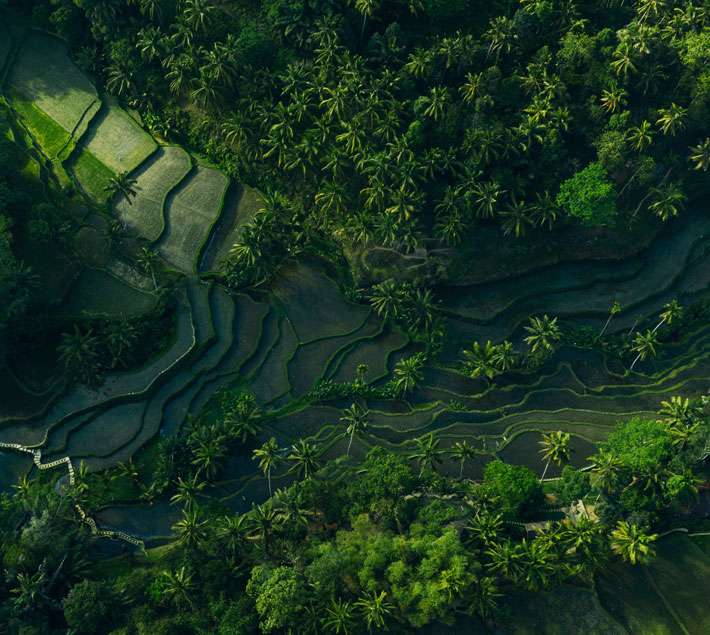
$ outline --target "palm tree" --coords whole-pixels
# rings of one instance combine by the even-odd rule
[[[258,460],[260,468],[267,478],[269,496],[272,497],[272,491],[271,476],[273,468],[282,460],[283,452],[276,441],[275,437],[272,437],[260,447],[253,451],[253,460]]]
[[[351,602],[333,598],[330,604],[325,610],[326,614],[321,620],[321,625],[326,632],[336,635],[350,635],[354,620],[354,609]]]
[[[380,0],[355,0],[355,9],[363,15],[363,20],[361,30],[360,40],[362,41],[368,17],[372,17],[373,13],[380,8]]]
[[[225,439],[220,435],[216,434],[210,438],[203,438],[199,439],[193,451],[193,457],[192,464],[196,466],[199,472],[203,472],[208,480],[213,480],[219,472],[226,454]]]
[[[207,536],[207,529],[208,521],[200,519],[200,510],[196,507],[182,509],[183,517],[172,526],[172,530],[178,535],[178,542],[190,549],[196,548],[203,544]]]
[[[475,448],[468,443],[465,439],[464,441],[458,441],[453,444],[449,452],[452,458],[459,461],[460,470],[459,473],[459,479],[462,479],[464,467],[466,461],[474,457],[476,453]]]
[[[483,39],[489,42],[487,57],[494,51],[496,54],[496,59],[499,57],[501,52],[510,53],[518,36],[516,32],[515,24],[512,19],[506,16],[498,16],[490,20],[488,30],[483,34]]]
[[[654,134],[651,123],[645,120],[640,123],[638,127],[633,127],[628,130],[627,137],[629,141],[637,152],[643,152],[646,148],[650,146],[653,141]]]
[[[684,398],[680,396],[672,396],[669,401],[662,401],[659,413],[669,425],[688,425],[697,419],[700,414],[699,409],[693,406],[688,398]]]
[[[184,481],[182,477],[178,477],[176,484],[177,491],[171,498],[171,503],[180,504],[186,508],[192,508],[195,502],[196,496],[205,488],[206,483],[200,479],[199,474],[195,473],[192,478],[186,477]]]
[[[700,171],[707,171],[710,167],[710,137],[708,137],[698,145],[691,148],[691,153],[688,159],[695,164],[693,169]]]
[[[608,89],[602,90],[602,96],[600,100],[603,108],[609,113],[613,113],[622,108],[626,105],[628,94],[626,90],[615,84]]]
[[[649,207],[664,223],[677,215],[684,205],[686,197],[679,184],[671,182],[664,186],[652,188],[651,193],[654,199]]]
[[[667,108],[662,108],[658,110],[658,117],[656,123],[664,134],[673,136],[686,128],[686,121],[687,109],[673,103]]]
[[[626,41],[618,46],[613,55],[614,59],[611,63],[611,67],[618,76],[628,77],[629,73],[635,73],[637,69],[634,61],[632,48]]]
[[[187,572],[184,566],[176,571],[166,571],[162,572],[164,583],[161,587],[163,592],[172,602],[177,608],[181,608],[187,605],[193,608],[192,594],[194,587],[191,575]]]
[[[684,310],[675,298],[674,300],[664,305],[663,310],[659,316],[661,319],[651,332],[655,333],[664,324],[671,324],[679,319],[683,316]]]
[[[475,199],[477,206],[477,215],[483,218],[494,218],[497,204],[500,197],[504,192],[495,181],[488,181],[477,186],[474,190]]]
[[[362,615],[369,630],[380,630],[385,629],[385,623],[387,618],[391,613],[394,607],[387,599],[387,591],[382,591],[378,594],[374,590],[370,596],[365,596],[356,601],[355,606],[360,609]]]
[[[520,563],[523,570],[521,577],[528,591],[537,592],[549,586],[552,577],[555,572],[554,557],[547,542],[539,539],[535,539],[530,541],[524,538],[519,545],[520,559]]]
[[[506,209],[500,214],[503,219],[502,225],[505,236],[514,235],[516,239],[525,236],[529,227],[531,227],[533,223],[528,206],[522,201],[518,201],[514,196],[513,199]]]
[[[154,286],[154,290],[158,288],[156,277],[156,270],[159,262],[159,258],[157,254],[147,247],[142,247],[136,258],[136,264],[146,273],[150,273]]]
[[[537,224],[541,227],[547,226],[548,230],[552,230],[553,225],[557,219],[558,215],[558,207],[554,198],[547,190],[542,194],[538,194],[535,203],[532,208],[533,214]]]
[[[245,545],[248,532],[248,517],[245,515],[232,515],[225,516],[218,521],[217,528],[217,536],[230,556],[234,558]]]
[[[449,101],[450,95],[448,89],[445,87],[433,87],[428,95],[421,98],[424,107],[423,112],[424,115],[433,119],[436,121],[442,116]]]
[[[83,381],[90,383],[95,379],[95,375],[98,369],[99,351],[99,342],[90,329],[85,334],[80,331],[78,325],[74,325],[74,333],[62,335],[57,351],[61,362],[67,372]]]
[[[601,493],[609,493],[615,486],[622,467],[621,462],[615,454],[606,450],[600,449],[597,454],[589,458],[593,465],[590,477],[591,484]]]
[[[611,534],[611,547],[614,552],[622,557],[623,560],[634,564],[646,564],[652,560],[655,556],[655,551],[651,544],[657,540],[657,534],[649,534],[637,525],[628,523],[627,521],[619,521],[616,527]]]
[[[473,378],[484,377],[490,381],[493,380],[498,373],[498,366],[495,361],[496,347],[489,339],[483,347],[479,342],[473,342],[471,348],[463,351],[464,359],[464,368],[469,375]]]
[[[531,348],[532,355],[549,352],[554,349],[554,345],[561,339],[562,334],[557,322],[558,322],[558,317],[552,318],[544,314],[542,317],[530,317],[529,324],[524,330],[530,334],[523,339]]]
[[[562,431],[552,431],[551,433],[542,433],[542,439],[539,443],[541,447],[540,453],[546,462],[544,470],[540,480],[544,481],[548,469],[551,463],[555,463],[558,466],[568,462],[570,457],[570,434]]]
[[[272,535],[279,523],[279,518],[277,513],[272,504],[268,500],[265,504],[253,506],[250,519],[252,530],[262,545],[264,552],[268,553]]]
[[[492,356],[492,360],[497,370],[502,373],[507,371],[515,367],[518,361],[518,356],[513,345],[510,341],[505,340],[497,345],[496,345]]]
[[[377,314],[385,320],[390,316],[396,318],[400,315],[402,302],[402,293],[401,289],[393,279],[389,279],[373,286],[370,297],[370,302]]]
[[[129,176],[128,172],[124,171],[117,175],[110,177],[108,184],[104,187],[104,191],[108,193],[110,199],[117,194],[124,196],[129,205],[132,205],[131,198],[136,196],[137,194],[136,186],[137,180]]]
[[[227,434],[234,439],[239,439],[242,444],[246,444],[248,440],[256,437],[259,431],[258,422],[260,412],[254,395],[250,393],[242,393],[232,402],[227,404],[226,413],[224,416],[223,427]]]
[[[420,468],[419,476],[421,477],[426,469],[435,469],[436,464],[443,462],[441,458],[442,451],[439,447],[440,441],[434,437],[433,433],[430,433],[422,438],[415,439],[416,451],[412,454],[408,456],[408,460],[413,460],[417,462]]]
[[[477,542],[487,547],[495,544],[499,539],[504,526],[503,516],[489,511],[485,511],[479,508],[474,515],[469,521],[465,528],[469,535]]]
[[[601,331],[598,336],[598,339],[602,337],[606,331],[610,323],[614,316],[615,316],[621,312],[621,306],[618,301],[614,301],[610,308],[608,317]]]
[[[112,358],[112,369],[121,364],[126,366],[126,356],[131,350],[139,338],[140,334],[137,326],[125,320],[111,322],[107,325],[104,334],[106,344],[109,352]]]
[[[478,578],[473,590],[470,610],[477,615],[483,620],[486,620],[491,614],[495,612],[498,606],[497,599],[503,595],[499,590],[496,578],[488,576]]]
[[[394,369],[394,377],[392,381],[393,388],[396,394],[403,395],[415,389],[418,384],[423,378],[422,368],[423,364],[423,358],[419,355],[415,355],[398,361]]]
[[[287,458],[294,463],[289,471],[296,471],[300,473],[301,477],[305,480],[309,479],[320,467],[320,452],[319,447],[315,444],[301,439],[291,447],[291,453]]]
[[[501,542],[494,543],[487,548],[485,553],[490,561],[489,567],[492,571],[500,574],[515,583],[520,580],[523,573],[521,558],[521,554],[514,544],[508,537]]]
[[[637,353],[637,355],[630,367],[632,371],[636,364],[640,360],[644,360],[649,357],[655,357],[658,343],[657,334],[649,329],[644,332],[638,332],[635,334],[633,342],[631,346],[631,351]]]
[[[481,83],[482,73],[475,74],[470,72],[468,72],[465,77],[466,81],[459,89],[459,91],[462,96],[464,102],[470,104],[474,102],[478,96],[479,89]]]
[[[421,78],[428,74],[430,67],[432,63],[433,57],[430,51],[421,49],[417,49],[409,55],[409,61],[404,66],[405,71],[417,78]]]
[[[368,426],[369,410],[354,402],[351,406],[345,409],[344,414],[340,419],[340,422],[346,425],[346,433],[349,437],[349,441],[346,454],[349,458],[352,443],[355,435],[360,435],[365,432]]]
[[[210,0],[185,0],[182,15],[186,25],[194,32],[206,32],[212,17],[217,8],[212,4]]]

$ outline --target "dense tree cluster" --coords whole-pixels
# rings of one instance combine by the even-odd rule
[[[698,0],[600,2],[587,0],[407,1],[284,0],[215,2],[211,0],[39,0],[11,3],[69,39],[78,61],[115,93],[139,109],[155,133],[199,147],[231,173],[291,200],[285,205],[266,204],[268,218],[257,218],[234,251],[227,274],[237,284],[258,279],[264,271],[243,272],[266,264],[270,241],[279,240],[279,251],[314,233],[336,240],[348,254],[376,244],[409,251],[431,238],[444,245],[458,245],[481,224],[498,224],[506,235],[518,237],[564,222],[593,226],[627,225],[644,209],[664,221],[674,217],[704,182],[692,177],[710,168],[710,142],[707,137],[710,96],[706,67],[710,54],[706,7]]]
[[[253,452],[271,486],[272,472],[282,474],[285,461],[299,478],[244,515],[232,513],[210,494],[210,483],[220,480],[220,454],[207,447],[217,439],[247,442],[261,417],[250,394],[223,394],[220,410],[220,425],[196,422],[185,436],[181,461],[174,447],[163,446],[161,455],[178,467],[168,475],[141,474],[125,466],[107,479],[143,482],[167,477],[173,504],[183,509],[174,527],[177,541],[149,558],[132,556],[106,569],[72,505],[91,506],[92,490],[101,490],[107,478],[80,470],[73,488],[23,479],[13,495],[0,498],[0,527],[4,576],[0,585],[0,613],[11,632],[46,633],[65,624],[77,633],[246,633],[265,632],[361,633],[389,628],[396,632],[439,622],[450,623],[462,614],[488,623],[505,623],[510,594],[541,591],[566,580],[589,585],[593,573],[615,556],[636,565],[654,557],[655,528],[662,527],[696,498],[697,472],[710,452],[709,403],[677,397],[663,403],[657,420],[632,418],[619,426],[592,458],[589,472],[566,467],[554,488],[561,504],[583,499],[599,516],[599,522],[573,515],[563,520],[540,521],[551,499],[544,500],[542,481],[527,468],[492,460],[486,465],[481,482],[437,473],[444,453],[433,434],[419,441],[408,459],[375,446],[355,469],[347,468],[340,479],[335,463],[323,465],[317,445],[299,441],[288,454],[272,439]],[[569,460],[569,435],[554,432],[541,437],[542,462],[564,464]],[[474,454],[467,443],[458,443],[446,452],[463,463]],[[367,418],[367,412],[352,406],[344,424]],[[523,523],[538,520],[529,531]]]

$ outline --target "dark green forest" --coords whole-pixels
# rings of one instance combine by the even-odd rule
[[[181,273],[161,250],[165,242],[135,236],[117,216],[118,203],[139,202],[139,168],[102,173],[103,201],[68,177],[79,150],[48,152],[60,134],[20,100],[11,79],[19,48],[10,53],[0,88],[0,402],[20,401],[18,385],[32,397],[52,396],[30,417],[0,408],[0,443],[16,423],[33,442],[8,440],[2,448],[22,452],[28,464],[8,488],[0,451],[0,633],[145,635],[285,633],[702,633],[710,618],[699,599],[710,587],[707,502],[710,410],[705,338],[710,320],[706,227],[710,156],[710,3],[701,0],[0,0],[0,12],[18,42],[29,33],[55,34],[98,92],[98,101],[122,106],[161,148],[182,147],[190,154],[189,176],[207,167],[260,194],[260,206],[242,224],[220,265]],[[113,394],[115,376],[143,371],[182,337],[180,311],[189,305],[194,350],[220,341],[218,298],[272,303],[279,311],[278,339],[290,328],[297,343],[267,369],[273,385],[285,367],[287,391],[262,400],[257,363],[250,358],[222,374],[233,382],[213,392],[195,413],[190,400],[170,433],[159,426],[177,414],[161,402],[156,430],[129,453],[70,452],[73,432],[111,409],[86,405],[86,395]],[[146,306],[133,313],[68,309],[64,284],[119,260],[145,278]],[[361,332],[371,318],[379,326],[365,337],[401,337],[401,348],[375,343],[385,362],[353,356],[345,344],[315,360],[297,357],[300,347]],[[100,531],[92,517],[122,506],[171,519],[166,529],[137,539],[126,529]],[[705,583],[674,599],[669,539],[694,553]],[[568,307],[553,291],[539,292],[529,272],[557,265],[570,277],[590,275]],[[291,281],[294,261],[319,270],[338,289],[340,305]],[[108,439],[133,415],[134,388],[116,397],[121,414],[101,429]],[[505,302],[508,277],[531,287],[518,316]],[[198,381],[230,357],[226,349],[208,370],[197,356],[176,357]],[[194,282],[209,282],[210,327],[200,327]],[[302,302],[314,330],[304,337],[292,306]],[[320,362],[325,369],[298,393],[298,376]],[[385,416],[417,419],[405,432],[380,421]],[[362,325],[326,330],[362,309]],[[311,432],[280,434],[289,416]],[[613,299],[600,313],[591,295],[598,290]],[[476,429],[475,440],[454,434],[464,423]],[[527,439],[523,453],[505,452],[519,437]],[[206,232],[216,241],[226,221],[218,220]],[[258,357],[266,326],[251,336]],[[72,412],[51,406],[68,394]],[[314,410],[323,428],[306,428]],[[43,437],[30,434],[54,417]]]

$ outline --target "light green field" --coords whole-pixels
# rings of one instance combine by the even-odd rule
[[[32,102],[24,98],[18,93],[14,93],[12,97],[12,104],[15,111],[26,128],[43,151],[47,157],[56,157],[70,143],[71,135],[67,131]]]
[[[66,47],[62,41],[54,37],[38,33],[33,33],[27,37],[15,62],[8,82],[11,92],[17,92],[53,120],[69,134],[75,133],[76,139],[80,136],[82,128],[86,126],[98,104],[98,96],[94,87],[88,79],[73,63],[68,56]]]
[[[147,240],[154,241],[160,237],[164,227],[164,207],[166,198],[169,192],[180,183],[190,170],[191,162],[189,155],[180,147],[169,146],[162,148],[132,176],[136,179],[135,189],[137,194],[129,203],[123,196],[115,205],[116,212],[125,224]]]
[[[115,175],[105,164],[100,161],[91,153],[83,149],[77,149],[77,152],[70,161],[69,168],[85,193],[97,202],[101,203],[107,200],[108,194],[105,188],[109,185],[110,179]]]
[[[165,231],[159,243],[159,251],[167,261],[180,270],[190,272],[195,270],[200,253],[210,234],[211,229],[219,217],[228,184],[228,178],[220,171],[199,165],[188,177],[182,186],[168,201],[166,211],[167,222]]]
[[[129,172],[133,170],[149,157],[156,149],[157,145],[150,135],[140,128],[136,122],[122,109],[114,105],[106,105],[89,127],[81,145],[98,160],[116,173]]]

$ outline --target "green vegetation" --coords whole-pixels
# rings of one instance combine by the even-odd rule
[[[710,217],[705,213],[710,165],[707,6],[701,1],[435,0],[5,0],[0,8],[0,558],[0,631],[14,634],[269,633],[464,632],[537,633],[703,633],[708,631],[707,486],[710,439]]]

